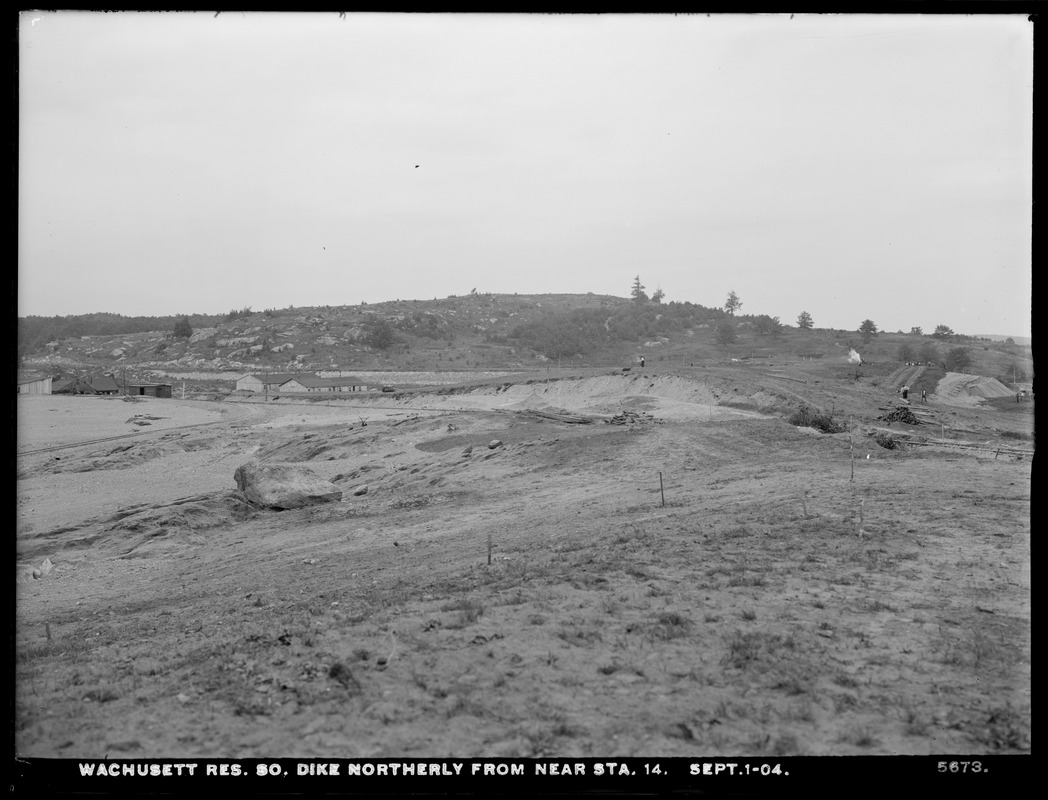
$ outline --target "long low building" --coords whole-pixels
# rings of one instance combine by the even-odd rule
[[[276,373],[262,374],[256,373],[243,376],[237,380],[236,389],[240,391],[280,393],[351,392],[369,391],[367,385],[357,377],[346,376],[323,378],[313,373]]]
[[[343,392],[366,391],[367,387],[354,377],[323,378],[313,374],[303,374],[291,379],[280,385],[279,391],[284,392],[298,393],[307,392],[313,393],[322,392]]]
[[[237,379],[236,389],[240,391],[262,392],[267,391],[276,391],[280,385],[296,377],[295,373],[257,373],[245,375]]]

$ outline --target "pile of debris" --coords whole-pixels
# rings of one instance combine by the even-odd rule
[[[901,422],[911,425],[917,425],[921,423],[917,416],[909,408],[899,407],[880,417],[879,419],[888,422],[889,426],[893,422]]]
[[[152,421],[157,421],[165,418],[146,414],[137,414],[127,420],[126,419],[126,424],[133,424],[139,426],[147,426],[152,424]]]
[[[649,414],[628,410],[624,410],[617,415],[609,419],[604,420],[605,424],[628,425],[643,423],[653,423],[661,421]]]
[[[594,418],[575,414],[561,410],[555,410],[550,408],[541,410],[532,409],[525,412],[525,413],[547,419],[572,424],[588,424],[594,422]]]

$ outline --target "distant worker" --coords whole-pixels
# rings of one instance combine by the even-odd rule
[[[921,397],[923,403],[927,403],[927,390],[922,388],[922,392]]]
[[[640,366],[643,368],[645,365],[645,358],[643,357],[641,357],[640,362]]]
[[[1021,391],[1020,391],[1016,393],[1016,402],[1019,403],[1021,402]]]
[[[902,398],[905,402],[908,398],[909,387],[904,385],[901,389]]]

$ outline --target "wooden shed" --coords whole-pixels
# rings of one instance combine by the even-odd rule
[[[17,394],[46,395],[52,394],[52,377],[30,376],[18,377],[17,384]]]
[[[128,384],[126,394],[134,396],[150,396],[160,398],[172,398],[172,384],[154,383],[142,383],[140,384]]]

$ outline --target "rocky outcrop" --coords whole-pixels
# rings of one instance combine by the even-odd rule
[[[343,492],[329,481],[322,478],[306,467],[280,464],[265,464],[253,460],[238,467],[233,475],[238,487],[252,505],[276,509],[290,509],[331,502],[340,502]]]

